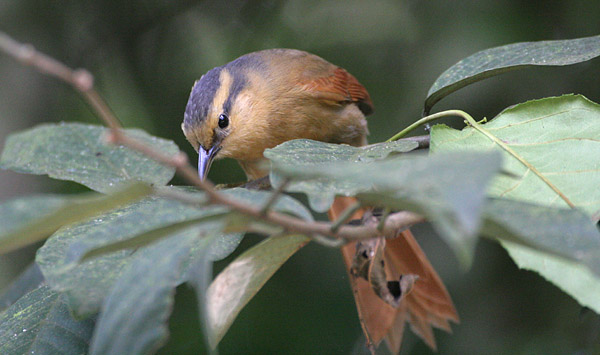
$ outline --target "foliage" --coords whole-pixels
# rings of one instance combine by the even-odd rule
[[[103,142],[106,129],[96,126],[67,123],[58,125],[44,125],[13,135],[4,147],[0,161],[1,168],[77,182],[97,191],[83,196],[43,195],[20,198],[0,204],[0,251],[4,252],[49,237],[35,257],[45,283],[28,273],[4,300],[16,300],[15,293],[23,294],[0,315],[0,335],[3,353],[33,351],[50,342],[62,353],[146,353],[156,351],[165,341],[175,287],[187,282],[198,292],[200,314],[209,344],[216,346],[245,304],[256,294],[274,272],[312,237],[288,233],[275,223],[251,219],[228,206],[212,204],[206,194],[185,187],[166,187],[174,171],[134,152]],[[597,183],[600,172],[594,152],[599,151],[600,106],[576,94],[527,102],[509,108],[487,123],[473,123],[459,131],[440,124],[431,129],[431,155],[415,153],[416,143],[401,141],[356,148],[302,140],[288,142],[264,153],[272,165],[271,178],[275,186],[288,192],[305,193],[314,212],[324,212],[338,195],[355,196],[365,205],[423,213],[453,250],[463,266],[469,267],[478,235],[500,241],[519,266],[536,271],[590,309],[600,312],[597,293],[600,288],[600,235],[592,218],[600,209]],[[509,45],[477,53],[447,70],[432,88],[425,104],[428,111],[442,96],[475,81],[513,69],[541,63],[572,64],[595,57],[600,47],[599,36],[576,40]],[[314,221],[313,213],[293,196],[284,193],[271,205],[272,192],[236,189],[222,191],[228,198],[290,215],[308,224]],[[242,254],[211,282],[211,263],[232,253],[247,231],[259,231],[268,238]],[[172,156],[179,151],[173,143],[136,130],[125,132]],[[523,53],[535,54],[535,62],[519,60]],[[482,71],[482,57],[487,59],[486,70]]]

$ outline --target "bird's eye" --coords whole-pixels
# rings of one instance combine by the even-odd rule
[[[218,120],[218,124],[219,128],[223,129],[226,128],[229,124],[229,119],[227,115],[225,114],[220,114]]]

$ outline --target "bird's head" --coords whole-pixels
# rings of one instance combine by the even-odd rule
[[[366,89],[349,73],[317,56],[301,51],[289,49],[272,49],[247,54],[225,65],[210,70],[194,84],[185,112],[182,128],[187,139],[199,154],[198,171],[201,178],[205,179],[212,162],[216,159],[228,157],[236,159],[241,165],[249,179],[255,179],[266,175],[263,153],[265,149],[270,148],[289,140],[301,138],[354,145],[365,145],[367,133],[365,115],[372,113],[372,104]]]
[[[182,129],[187,139],[199,154],[198,167],[199,176],[205,180],[213,160],[217,158],[230,157],[243,160],[251,148],[251,139],[247,133],[255,131],[246,126],[253,123],[252,119],[256,114],[256,85],[251,85],[252,79],[260,69],[261,63],[257,56],[247,55],[223,66],[212,69],[195,82],[186,107]]]

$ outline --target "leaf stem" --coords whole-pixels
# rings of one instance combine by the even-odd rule
[[[393,136],[385,142],[390,142],[395,141],[405,136],[412,131],[418,127],[422,125],[436,120],[443,117],[455,116],[464,117],[463,114],[467,114],[463,111],[459,110],[448,110],[429,115],[418,120],[404,129]]]
[[[337,232],[342,225],[357,211],[361,208],[362,204],[360,202],[356,202],[345,209],[339,217],[332,223],[331,228],[331,232],[333,233]]]
[[[382,231],[385,224],[385,222],[391,211],[389,207],[386,207],[383,212],[382,216],[380,218],[377,228],[380,231]]]
[[[274,189],[270,196],[268,200],[261,209],[260,214],[263,216],[267,215],[266,214],[270,209],[276,202],[279,197],[283,192],[285,188],[289,185],[291,179],[287,178],[275,189]]]

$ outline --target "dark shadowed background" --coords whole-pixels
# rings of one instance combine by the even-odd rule
[[[88,68],[95,76],[97,87],[126,127],[140,127],[153,134],[172,139],[195,160],[196,155],[185,140],[179,126],[193,81],[212,68],[248,52],[275,47],[297,48],[313,52],[347,69],[369,90],[377,112],[369,118],[370,142],[382,141],[418,118],[428,89],[440,73],[459,60],[479,50],[514,42],[583,37],[600,34],[600,3],[593,1],[550,1],[542,3],[526,1],[426,1],[360,0],[316,1],[170,1],[166,0],[94,1],[0,0],[0,28],[18,40],[29,43],[71,66]],[[449,249],[426,225],[415,229],[415,234],[449,288],[462,319],[452,335],[437,331],[440,354],[600,354],[600,319],[533,272],[519,271],[500,246],[485,240],[479,243],[473,268],[461,271]],[[221,353],[360,353],[361,331],[339,251],[311,244],[296,255],[281,269],[241,314],[220,346]],[[506,74],[469,87],[441,101],[433,111],[452,108],[465,110],[478,119],[495,116],[502,108],[531,99],[574,92],[583,94],[595,102],[600,102],[600,59],[570,67],[536,69]],[[91,111],[71,88],[0,55],[0,147],[10,133],[44,122],[73,121],[98,122]],[[174,332],[164,354],[194,354],[203,353],[194,294],[185,287],[180,287],[170,327]],[[0,201],[35,192],[80,192],[85,190],[76,184],[0,171]],[[0,257],[0,285],[5,285],[33,256],[35,247]],[[209,178],[217,182],[237,182],[245,177],[234,161],[220,161],[214,164]],[[403,354],[431,353],[412,333],[406,332]],[[260,239],[248,236],[241,248],[246,248]],[[216,265],[219,270],[236,255]]]

